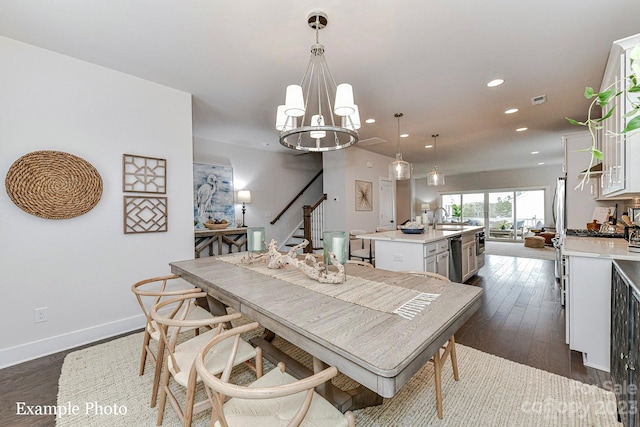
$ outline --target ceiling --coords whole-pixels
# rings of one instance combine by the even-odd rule
[[[599,0],[478,1],[338,0],[299,1],[289,0],[1,0],[0,35],[94,63],[193,94],[193,136],[266,150],[300,154],[280,146],[274,126],[276,107],[284,102],[285,86],[301,82],[315,35],[305,21],[312,10],[323,10],[330,22],[319,34],[329,66],[338,83],[351,82],[362,120],[376,118],[375,124],[363,124],[359,134],[362,145],[381,138],[384,142],[363,148],[393,158],[399,138],[394,113],[403,112],[400,128],[411,136],[399,140],[404,159],[413,163],[415,175],[427,173],[434,165],[434,150],[423,148],[437,132],[437,166],[447,174],[519,168],[562,163],[561,134],[583,130],[568,124],[565,118],[585,119],[589,102],[582,96],[585,86],[599,87],[612,41],[640,32],[640,0],[617,0],[606,4]],[[496,77],[506,80],[502,86],[488,88],[485,84]],[[531,98],[545,94],[547,103],[532,106]],[[519,108],[519,113],[504,115],[507,108]],[[527,127],[528,131],[516,132],[518,127]]]

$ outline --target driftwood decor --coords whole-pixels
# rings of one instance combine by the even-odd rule
[[[291,248],[288,253],[284,254],[279,252],[277,248],[277,242],[272,239],[268,245],[268,251],[260,254],[249,253],[241,259],[243,263],[251,264],[257,262],[266,262],[269,269],[278,269],[287,265],[291,265],[300,270],[310,278],[321,283],[326,283],[339,284],[344,283],[346,275],[344,265],[340,263],[333,253],[330,253],[332,264],[337,268],[338,272],[332,272],[328,271],[323,263],[318,262],[317,258],[312,254],[307,253],[303,260],[297,259],[297,251],[302,249],[308,245],[309,241],[307,240]]]
[[[67,219],[83,215],[95,207],[101,198],[103,187],[103,181],[97,170],[87,161],[69,153],[57,151],[35,151],[22,156],[13,163],[7,172],[5,183],[7,194],[18,207],[28,213],[46,219]]]

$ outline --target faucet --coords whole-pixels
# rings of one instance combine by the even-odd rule
[[[446,218],[447,216],[448,218],[449,214],[446,209],[442,207],[437,207],[433,212],[433,227],[434,231],[436,228],[437,220],[436,215],[439,210],[442,210],[444,213]]]

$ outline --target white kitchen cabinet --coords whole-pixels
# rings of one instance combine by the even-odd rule
[[[435,272],[445,277],[449,278],[449,259],[450,255],[448,249],[444,252],[439,253],[436,257],[436,268]]]
[[[613,113],[603,124],[601,148],[603,152],[603,171],[601,179],[602,195],[608,197],[623,196],[627,194],[640,192],[640,169],[636,166],[640,158],[640,134],[626,135],[619,134],[625,128],[628,119],[624,115],[631,110],[630,102],[625,95],[617,96],[608,106],[603,107],[603,115],[605,115],[615,106]],[[630,52],[633,47],[640,42],[640,34],[614,42],[605,71],[600,91],[613,89],[617,92],[624,90],[626,84],[624,80],[630,73]]]
[[[435,273],[437,272],[437,255],[435,255],[425,258],[425,271]]]
[[[590,147],[592,143],[591,134],[587,131],[580,132],[563,135],[562,140],[565,154],[564,163],[564,169],[567,178],[566,185],[566,210],[567,214],[566,223],[566,228],[571,229],[582,229],[586,228],[586,224],[592,222],[594,209],[597,206],[608,206],[608,203],[600,203],[594,200],[598,195],[598,188],[599,182],[596,176],[589,180],[584,189],[576,189],[583,177],[582,173],[589,168],[590,158],[589,152],[580,151]]]
[[[437,269],[437,248],[438,246],[436,242],[432,242],[434,243],[429,243],[424,245],[424,258],[425,260],[424,271],[431,272],[435,273]]]
[[[610,367],[611,280],[612,270],[612,259],[575,256],[567,256],[567,293],[566,308],[568,327],[569,345],[570,349],[582,352],[584,365],[608,372]]]
[[[472,276],[477,272],[476,254],[476,250],[475,233],[469,233],[462,236],[462,280],[463,282]]]

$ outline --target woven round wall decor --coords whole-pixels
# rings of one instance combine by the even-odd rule
[[[76,217],[86,213],[96,206],[102,195],[102,179],[97,170],[88,162],[81,158],[68,153],[57,151],[35,151],[22,156],[11,165],[5,179],[5,185],[7,193],[11,199],[19,208],[28,213],[46,219],[66,219]]]

